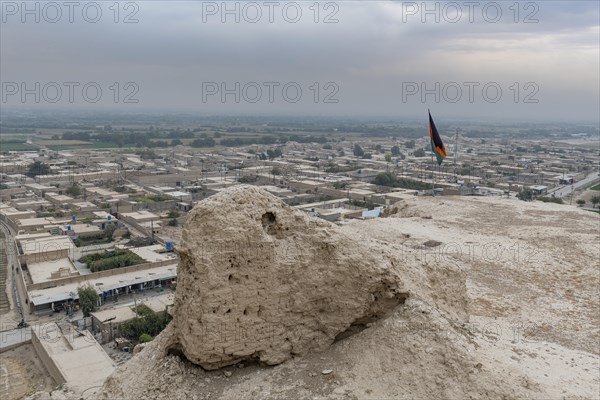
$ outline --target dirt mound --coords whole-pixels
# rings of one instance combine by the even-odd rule
[[[191,361],[207,369],[214,369],[246,360],[257,360],[270,365],[278,364],[296,355],[303,355],[312,350],[323,351],[339,336],[346,336],[389,314],[410,295],[394,267],[399,261],[371,250],[355,239],[341,233],[338,227],[311,217],[290,207],[266,191],[251,186],[241,186],[222,192],[199,204],[190,214],[183,233],[173,325],[174,335],[170,350],[184,355]]]
[[[205,200],[189,218],[180,272],[175,320],[163,333],[108,378],[100,396],[105,399],[204,399],[251,398],[305,399],[456,398],[598,398],[599,372],[598,325],[598,216],[565,206],[485,199],[414,198],[395,206],[403,212],[393,213],[389,218],[355,222],[339,227],[296,212],[258,189],[236,188]],[[282,321],[282,334],[294,333],[297,320],[321,333],[308,342],[288,336],[289,342],[274,334],[268,342],[279,347],[248,355],[224,351],[220,360],[209,359],[208,368],[244,360],[214,371],[195,365],[206,354],[213,355],[200,340],[201,331],[180,331],[232,314],[259,320],[258,310],[244,312],[241,306],[254,301],[271,305],[260,313],[266,322]],[[228,252],[223,261],[216,258],[220,251],[204,252],[204,258],[197,258],[204,240],[224,239],[241,244],[241,238],[270,246],[272,256],[244,254],[244,247]],[[381,308],[365,293],[375,293],[381,287],[398,296]],[[278,284],[238,298],[234,293],[243,291],[245,274],[251,287],[265,281]],[[379,308],[385,312],[361,326],[352,323]],[[356,285],[357,273],[372,272],[362,287]],[[263,346],[263,341],[243,341],[244,346]],[[305,261],[304,254],[320,254],[311,262]],[[221,340],[232,340],[225,326]],[[184,353],[184,347],[193,343],[199,347]],[[341,268],[343,261],[352,261],[354,267]],[[291,301],[276,301],[287,292]],[[263,364],[288,359],[275,367]],[[340,294],[350,297],[347,304],[338,298]],[[327,299],[315,306],[317,295]],[[273,261],[256,266],[254,260]],[[345,276],[326,274],[329,269]],[[333,320],[336,329],[324,325]],[[177,347],[183,356],[172,353]],[[327,309],[329,303],[340,309]]]

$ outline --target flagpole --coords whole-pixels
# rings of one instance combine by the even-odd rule
[[[431,158],[432,164],[432,197],[436,196],[435,195],[435,164],[434,160],[433,149],[432,150]]]
[[[435,169],[434,162],[434,149],[432,144],[431,143],[431,138],[430,140],[431,153],[432,169],[432,197],[436,196],[435,195],[435,172],[434,167]],[[431,117],[429,108],[428,111],[428,115]]]

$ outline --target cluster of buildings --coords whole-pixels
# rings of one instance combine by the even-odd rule
[[[0,226],[6,251],[6,267],[13,278],[16,303],[25,319],[51,317],[59,313],[69,316],[79,309],[79,288],[90,285],[96,293],[98,309],[88,318],[70,324],[53,322],[31,331],[30,341],[55,382],[67,382],[84,394],[91,387],[97,387],[116,369],[116,361],[108,356],[102,344],[118,341],[119,327],[138,316],[137,307],[141,302],[156,314],[164,313],[173,304],[177,278],[177,249],[187,215],[196,203],[233,185],[247,184],[259,186],[293,207],[332,222],[379,217],[385,208],[408,196],[432,195],[432,187],[438,195],[497,196],[512,197],[526,187],[536,196],[564,195],[562,190],[580,181],[598,178],[599,156],[586,143],[559,141],[548,143],[546,148],[523,141],[462,138],[459,146],[447,145],[449,155],[440,167],[432,162],[428,138],[414,140],[380,137],[347,139],[327,143],[287,143],[283,145],[249,145],[236,148],[201,150],[182,145],[156,152],[137,152],[133,150],[86,150],[19,152],[0,153]],[[381,184],[383,174],[388,184]]]
[[[440,195],[474,195],[507,196],[529,186],[536,195],[546,195],[554,189],[583,179],[598,170],[598,155],[580,146],[564,142],[551,143],[550,149],[532,148],[530,142],[510,142],[502,140],[461,139],[460,154],[456,154],[450,142],[448,157],[440,167],[432,163],[429,154],[418,156],[416,150],[429,148],[428,138],[413,140],[375,138],[354,141],[346,140],[326,144],[289,142],[281,146],[256,145],[201,152],[185,145],[159,152],[153,159],[144,158],[133,151],[91,150],[51,151],[5,153],[0,156],[0,176],[2,184],[0,220],[10,233],[14,254],[11,267],[19,270],[19,282],[25,296],[25,309],[30,312],[51,312],[77,300],[77,287],[87,283],[96,287],[99,305],[116,296],[173,284],[176,280],[177,257],[173,247],[181,240],[181,225],[196,202],[234,185],[245,183],[260,186],[292,206],[331,221],[353,218],[376,218],[384,208],[404,197],[430,194],[433,186]],[[132,265],[92,272],[85,261],[85,256],[112,254],[118,250],[135,252],[143,261]],[[388,186],[377,185],[374,180],[383,173],[393,176],[400,184]],[[34,162],[46,164],[43,174],[31,174],[30,167]],[[275,146],[281,150],[281,156],[269,158],[265,150]],[[358,144],[367,156],[358,157],[353,153]]]
[[[3,201],[0,205],[0,221],[9,240],[7,249],[9,268],[14,271],[24,314],[46,314],[74,310],[78,299],[77,287],[88,285],[94,287],[98,296],[98,306],[122,295],[174,285],[176,278],[177,256],[172,242],[158,235],[163,212],[152,212],[137,208],[128,195],[97,186],[102,184],[102,173],[92,181],[85,177],[80,180],[64,179],[57,173],[57,179],[49,186],[35,182],[37,178],[20,177],[17,185],[8,185],[3,190]],[[97,270],[90,269],[90,255],[99,259],[114,260],[116,265]],[[64,194],[74,185],[85,189],[86,194],[75,196]],[[135,254],[135,263],[120,261],[125,254]],[[157,228],[152,232],[151,225]]]

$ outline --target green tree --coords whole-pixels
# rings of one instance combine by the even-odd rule
[[[378,185],[385,186],[394,187],[398,187],[415,190],[424,190],[431,189],[431,184],[407,178],[397,178],[393,173],[389,172],[381,172],[376,177],[371,183]]]
[[[421,157],[425,156],[425,152],[422,148],[418,148],[420,149],[415,150],[413,154],[416,157]]]
[[[149,342],[153,340],[153,337],[150,335],[146,333],[142,333],[144,334],[140,335],[139,340],[140,343],[145,343]]]
[[[118,228],[114,225],[107,225],[104,231],[105,237],[111,241],[113,240],[114,233],[117,229]]]
[[[346,187],[347,183],[342,181],[336,181],[338,182],[334,182],[333,185],[334,188],[339,190],[347,188]]]
[[[147,149],[148,150],[144,150],[136,151],[136,154],[140,156],[143,159],[156,159],[159,157],[158,156],[153,150]]]
[[[180,216],[180,214],[178,210],[170,210],[168,213],[168,218],[176,218]]]
[[[355,144],[353,150],[353,154],[358,157],[363,157],[364,155],[364,151],[360,145],[359,144]]]
[[[401,155],[400,149],[399,146],[395,145],[391,148],[391,155],[395,157],[397,157]]]
[[[526,187],[525,187],[517,194],[517,198],[524,201],[531,201],[533,198],[533,192],[530,188]]]
[[[169,226],[177,226],[178,224],[178,222],[176,218],[171,218],[168,223]]]
[[[392,161],[392,157],[391,154],[392,153],[386,152],[384,156],[386,162],[388,162],[388,163]]]
[[[388,172],[383,172],[378,174],[372,183],[383,186],[394,186],[396,182],[396,178],[392,173]]]
[[[405,145],[407,148],[411,149],[415,147],[415,141],[413,140],[411,140],[407,142],[406,141]]]
[[[168,313],[166,308],[164,312],[157,314],[145,305],[137,305],[135,309],[137,317],[125,323],[119,327],[119,333],[130,340],[137,340],[142,341],[142,337],[144,334],[152,337],[158,335],[168,324],[171,320],[171,317]]]
[[[81,195],[81,190],[78,184],[77,183],[73,183],[70,187],[65,190],[65,193],[73,197],[77,197]]]
[[[281,168],[277,167],[273,167],[271,171],[272,174],[275,175],[281,175],[282,173],[282,172]]]
[[[40,175],[48,175],[50,171],[50,167],[49,165],[39,161],[35,161],[34,163],[30,164],[26,173],[26,175],[33,178],[34,177]]]
[[[575,202],[581,207],[583,207],[585,204],[587,202],[583,199],[579,199]]]
[[[203,147],[212,147],[216,145],[216,143],[214,139],[210,138],[199,138],[201,139],[196,139],[190,144],[191,146],[196,148]]]
[[[82,310],[84,317],[89,317],[92,312],[95,311],[97,305],[98,299],[98,295],[95,288],[89,284],[78,287],[77,290],[78,293],[80,306]]]
[[[274,159],[282,156],[282,151],[280,148],[276,148],[274,149],[269,149],[267,150],[267,154],[269,159]]]
[[[115,250],[102,253],[94,253],[81,258],[79,261],[85,263],[92,272],[95,272],[125,267],[138,264],[145,262],[144,259],[127,249],[120,250],[116,248]]]
[[[564,202],[562,198],[556,197],[540,197],[536,199],[543,202],[551,203],[562,204],[564,204]]]
[[[179,139],[172,139],[171,142],[171,146],[173,146],[173,147],[178,145],[182,145],[183,144],[181,140]]]
[[[594,207],[596,207],[599,202],[600,204],[600,196],[596,195],[594,195],[591,199],[591,201]]]
[[[240,183],[253,183],[257,181],[258,179],[259,178],[255,175],[246,175],[239,178],[239,180]]]

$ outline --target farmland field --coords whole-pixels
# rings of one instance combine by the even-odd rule
[[[119,147],[116,143],[110,142],[82,142],[82,144],[59,144],[47,145],[46,147],[50,149],[55,151],[77,149],[113,149]],[[134,144],[125,144],[120,147],[126,148],[134,147]],[[54,142],[61,142],[60,140]],[[65,142],[71,142],[66,140],[65,140]],[[73,142],[79,142],[78,140]]]
[[[81,145],[90,144],[92,143],[88,141],[76,140],[55,140],[49,139],[51,140],[35,140],[35,144],[36,143],[43,146],[58,146],[65,145],[63,146],[74,145]]]
[[[33,145],[20,141],[8,141],[2,140],[0,143],[0,151],[33,151],[37,150],[37,147]]]

